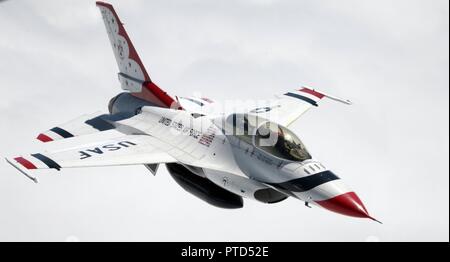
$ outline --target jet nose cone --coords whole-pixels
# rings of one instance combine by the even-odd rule
[[[349,192],[326,200],[320,201],[315,202],[324,208],[337,213],[349,216],[356,217],[365,218],[369,218],[380,223],[379,221],[371,217],[368,212],[364,205],[357,195],[353,192]]]

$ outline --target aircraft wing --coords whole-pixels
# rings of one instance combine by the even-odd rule
[[[269,120],[280,124],[284,126],[288,126],[297,120],[300,116],[313,107],[318,107],[318,102],[324,97],[347,104],[351,104],[350,100],[344,100],[309,88],[303,87],[303,88],[285,93],[284,95],[278,96],[266,106],[259,107],[252,110],[249,113]]]
[[[7,162],[31,179],[37,182],[36,178],[30,175],[29,172],[36,169],[48,169],[50,168],[59,170],[63,168],[110,166],[147,164],[152,164],[176,162],[176,160],[162,149],[164,146],[161,141],[153,137],[145,135],[126,135],[109,139],[101,142],[97,142],[74,146],[57,150],[47,151],[40,153],[26,154],[16,157],[6,158]],[[78,137],[71,139],[74,145],[77,143]]]
[[[40,133],[37,137],[37,139],[43,142],[48,142],[60,140],[74,137],[84,135],[92,134],[97,132],[102,131],[108,130],[114,127],[105,120],[109,116],[100,112],[94,112],[96,113],[82,115],[77,118],[65,123],[54,127],[44,132]]]

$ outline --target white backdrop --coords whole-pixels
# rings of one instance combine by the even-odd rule
[[[293,128],[316,158],[323,162],[355,189],[373,216],[384,222],[381,226],[373,221],[345,217],[317,208],[307,209],[298,200],[290,199],[275,205],[266,205],[247,200],[242,210],[222,210],[210,206],[187,193],[172,180],[163,167],[155,178],[143,166],[112,168],[73,169],[60,172],[39,172],[40,184],[34,184],[4,162],[0,162],[0,241],[246,241],[449,241],[449,131],[448,127],[449,91],[449,4],[447,0],[363,0],[278,1],[274,0],[210,1],[112,1],[153,80],[172,95],[190,95],[195,92],[218,100],[250,98],[265,98],[305,85],[350,99],[356,103],[350,107],[329,101],[308,112]],[[36,151],[43,147],[34,137],[40,132],[85,113],[105,109],[110,98],[120,91],[116,65],[103,23],[93,1],[36,1],[13,0],[0,3],[0,118],[0,156]]]

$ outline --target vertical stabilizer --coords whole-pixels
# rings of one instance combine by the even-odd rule
[[[122,89],[127,90],[135,96],[153,103],[158,106],[165,107],[179,108],[178,103],[164,91],[152,82],[127,33],[123,25],[113,7],[111,4],[102,2],[95,2],[101,12],[112,48],[120,71],[118,74]]]

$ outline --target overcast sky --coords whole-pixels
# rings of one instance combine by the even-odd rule
[[[40,183],[34,184],[4,162],[0,162],[0,241],[319,241],[449,241],[449,48],[449,2],[445,0],[336,0],[284,1],[271,0],[211,1],[129,1],[112,1],[152,78],[161,87],[173,95],[200,93],[217,100],[269,97],[305,85],[353,100],[353,107],[326,101],[302,117],[293,127],[316,159],[323,162],[350,185],[358,194],[372,215],[385,224],[345,217],[317,208],[309,209],[293,198],[271,206],[247,200],[242,210],[223,210],[210,206],[186,192],[173,181],[163,167],[154,178],[143,166],[127,167],[76,169],[38,172]],[[11,0],[0,3],[0,118],[0,156],[40,151],[44,146],[33,138],[42,131],[86,113],[105,110],[109,99],[120,91],[115,60],[99,13],[93,1],[37,1]]]

